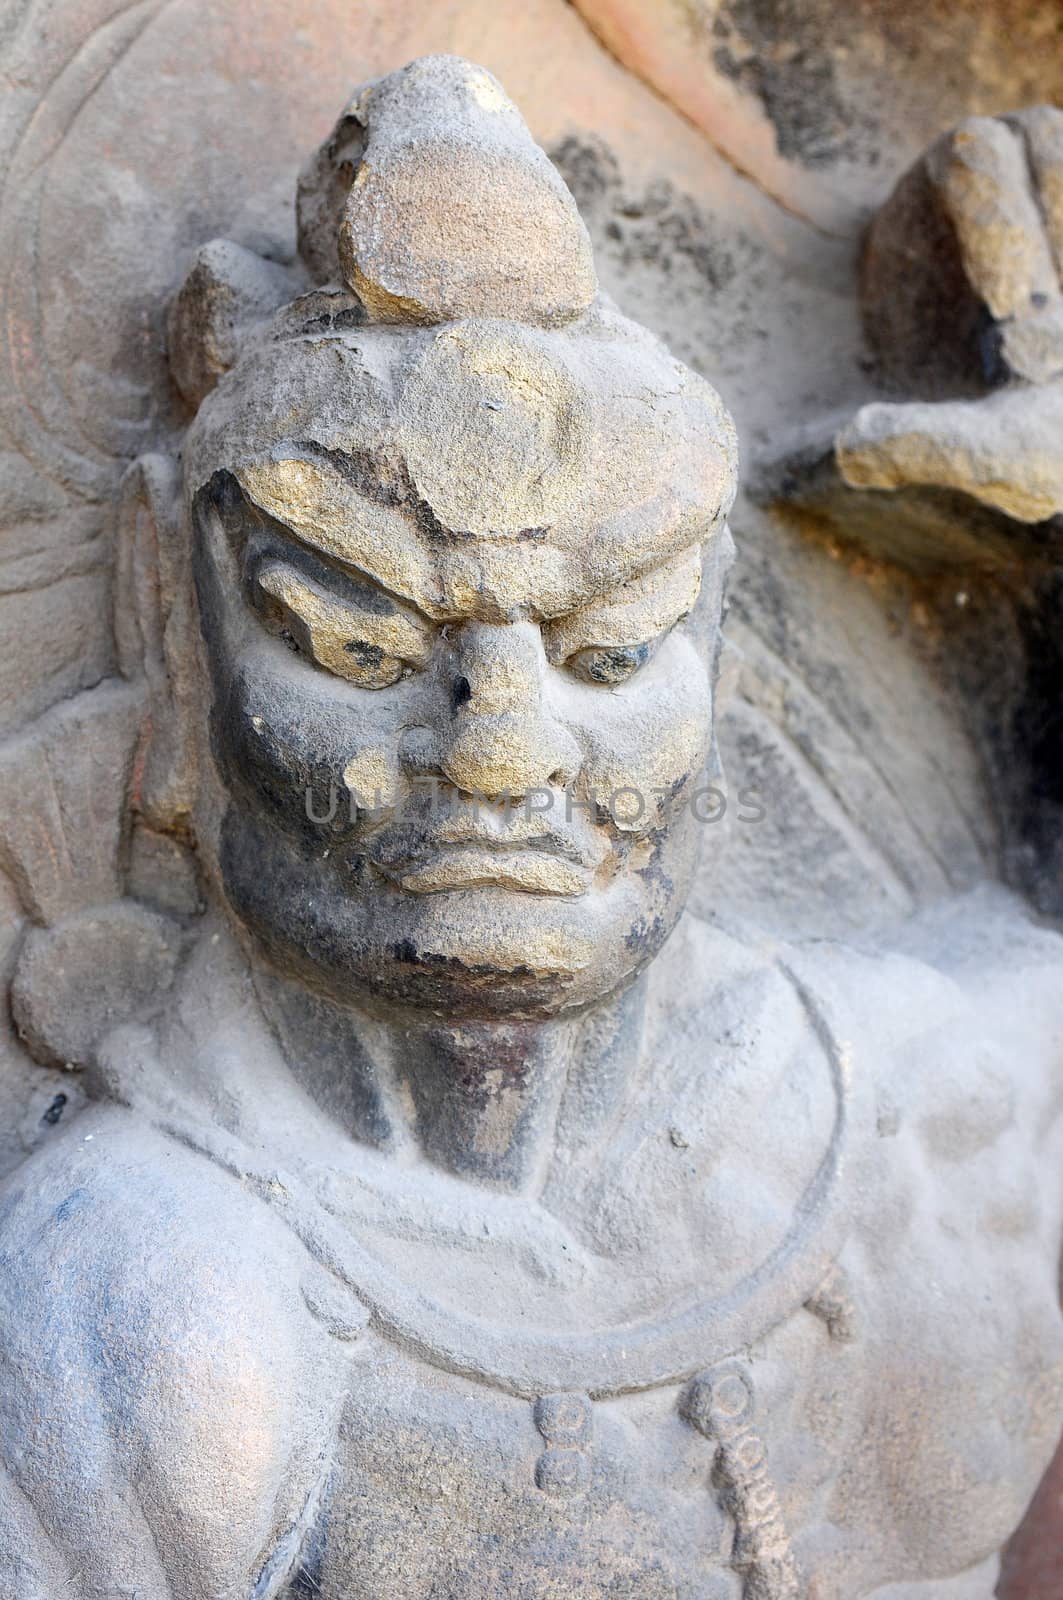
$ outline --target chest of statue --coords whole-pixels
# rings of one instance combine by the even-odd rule
[[[422,1597],[519,1596],[524,1600],[639,1596],[639,1600],[733,1600],[742,1592],[741,1578],[732,1565],[735,1525],[713,1480],[718,1448],[681,1414],[680,1391],[669,1388],[597,1403],[572,1392],[527,1401],[436,1372],[370,1338],[352,1382],[334,1469],[313,1536],[287,1594],[294,1600],[315,1594],[323,1600],[418,1600]]]
[[[285,1600],[490,1600],[495,1594],[537,1600],[613,1597],[653,1600],[791,1600],[869,1595],[921,1573],[941,1550],[953,1571],[980,1570],[957,1600],[988,1600],[994,1580],[980,1571],[999,1538],[1001,1483],[1015,1483],[1017,1500],[1046,1445],[1010,1374],[1015,1318],[982,1334],[995,1349],[992,1366],[957,1379],[955,1326],[924,1296],[910,1297],[894,1318],[887,1307],[897,1295],[833,1269],[816,1294],[732,1355],[719,1356],[692,1378],[594,1398],[572,1389],[528,1398],[442,1369],[366,1329],[352,1343],[349,1381],[331,1469]],[[1060,1347],[1040,1309],[1028,1319],[1048,1373]],[[1047,1393],[1039,1409],[1056,1415]]]

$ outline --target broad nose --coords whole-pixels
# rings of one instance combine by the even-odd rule
[[[462,791],[486,796],[525,795],[532,789],[566,785],[574,779],[580,764],[580,750],[571,734],[545,711],[544,688],[547,665],[538,628],[528,623],[497,625],[467,622],[455,639],[449,725],[439,730],[438,767]]]

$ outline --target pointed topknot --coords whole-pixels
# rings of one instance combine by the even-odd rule
[[[570,193],[496,80],[485,71],[455,56],[428,56],[359,90],[301,176],[298,194],[299,243],[304,260],[319,282],[345,281],[357,295],[371,321],[428,325],[470,316],[490,317],[549,326],[569,322],[586,311],[597,293],[589,237]]]

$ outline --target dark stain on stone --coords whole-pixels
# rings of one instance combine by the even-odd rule
[[[640,953],[655,953],[663,941],[666,929],[663,920],[660,916],[656,916],[649,922],[639,921],[632,926],[625,938],[625,943],[628,949]]]
[[[88,1197],[88,1191],[80,1187],[70,1193],[57,1207],[54,1214],[55,1222],[65,1222],[82,1210]]]
[[[604,142],[570,135],[551,151],[551,156],[589,224],[594,223],[615,248],[619,265],[626,270],[642,266],[668,273],[684,261],[706,288],[717,294],[749,269],[747,243],[743,235],[735,235],[724,242],[712,220],[703,214],[692,197],[660,178],[636,194],[625,190],[617,158]]]
[[[42,1123],[54,1127],[60,1120],[63,1110],[68,1102],[68,1097],[65,1093],[59,1092],[55,1096],[48,1108],[44,1113],[41,1119]]]
[[[367,668],[374,668],[379,667],[384,655],[382,647],[359,640],[350,640],[344,646],[345,652],[351,654],[359,666]]]

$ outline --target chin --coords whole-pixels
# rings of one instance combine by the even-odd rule
[[[681,906],[665,905],[638,872],[626,873],[576,898],[484,886],[417,895],[382,883],[345,883],[334,860],[310,859],[285,847],[275,833],[230,809],[222,829],[220,864],[224,895],[233,913],[269,961],[340,1003],[371,1006],[378,1001],[457,1018],[540,1020],[593,1004],[624,988],[658,952],[677,921]]]

